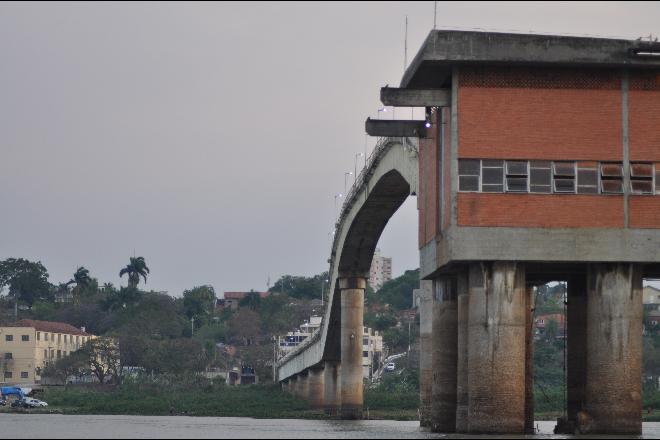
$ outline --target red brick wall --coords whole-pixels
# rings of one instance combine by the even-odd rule
[[[647,74],[635,74],[631,75],[629,98],[629,136],[630,156],[632,161],[660,161],[660,76],[657,72]]]
[[[622,228],[624,224],[623,196],[564,195],[500,194],[458,193],[458,222],[459,226],[514,227],[574,228]]]
[[[419,213],[419,247],[421,248],[435,238],[437,233],[439,201],[438,182],[439,175],[438,170],[438,135],[439,127],[437,118],[434,117],[432,127],[426,131],[428,138],[420,138],[419,147],[419,158],[420,174],[418,199]]]
[[[618,74],[590,72],[551,71],[544,69],[507,69],[503,68],[481,69],[461,69],[459,77],[459,158],[469,158],[607,160],[622,160],[622,106],[621,83]]]
[[[451,209],[452,205],[451,190],[451,163],[450,159],[451,147],[451,113],[450,108],[443,108],[444,120],[444,148],[443,155],[444,177],[443,187],[444,193],[444,197],[443,218],[444,222],[442,229],[447,229],[450,225],[452,221],[452,213]]]
[[[629,199],[629,226],[632,228],[651,228],[656,229],[660,228],[660,196],[631,196]]]

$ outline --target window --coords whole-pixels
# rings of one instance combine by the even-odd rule
[[[656,164],[655,167],[655,188],[656,194],[660,194],[660,164]]]
[[[368,358],[369,356],[369,352],[367,351],[363,351],[363,358]]]
[[[36,336],[37,341],[40,341],[41,339],[41,335],[39,331],[38,333],[37,331]]]
[[[506,161],[506,192],[528,192],[528,187],[529,163],[526,161]]]
[[[12,360],[13,358],[13,354],[11,353],[5,353],[4,355],[4,359],[7,360]]]
[[[57,359],[61,359],[62,353],[61,355],[61,350],[57,350]]]
[[[575,162],[553,162],[553,175],[554,191],[557,193],[575,193],[576,186],[575,185]]]
[[[480,160],[459,160],[459,191],[466,192],[478,192],[480,188]]]
[[[48,354],[47,350],[44,350],[44,359],[47,359],[48,358]]]
[[[484,192],[499,193],[504,192],[504,160],[483,160],[481,173],[482,179],[482,191]]]
[[[530,192],[535,193],[552,193],[552,181],[551,162],[547,161],[532,161],[530,164]]]
[[[30,340],[30,336],[28,335],[22,335],[21,339],[23,343],[24,342],[29,342]]]
[[[12,379],[13,377],[13,376],[12,372],[8,371],[5,371],[4,376],[5,379]]]
[[[623,194],[623,167],[621,163],[601,163],[601,191],[605,194]]]
[[[21,372],[21,378],[24,379],[28,379],[29,377],[29,373],[27,372]]]
[[[598,181],[598,164],[594,162],[578,162],[577,187],[577,192],[580,194],[599,194]]]
[[[63,335],[59,334],[58,333],[57,339],[57,343],[60,344],[61,344],[61,336]]]
[[[49,334],[47,333],[44,334],[45,341],[49,341]]]
[[[6,335],[5,339],[7,343],[8,342],[12,342],[13,340],[13,335]]]
[[[653,180],[654,176],[653,164],[635,163],[631,163],[630,168],[631,190],[632,194],[654,194],[654,184]]]

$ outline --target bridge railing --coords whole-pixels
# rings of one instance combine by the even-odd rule
[[[415,153],[418,153],[419,145],[417,138],[399,137],[401,138],[379,138],[374,149],[370,155],[365,166],[361,171],[345,197],[335,227],[330,259],[329,277],[333,277],[336,261],[336,250],[339,243],[342,221],[354,204],[363,187],[373,173],[375,168],[388,151],[391,144],[396,143],[400,144],[405,148]],[[308,338],[299,344],[296,348],[277,360],[276,365],[280,366],[296,356],[303,351],[309,346],[320,340],[328,320],[328,313],[325,313],[321,328]],[[331,289],[334,284],[334,280],[331,280]],[[326,307],[330,306],[328,301]]]

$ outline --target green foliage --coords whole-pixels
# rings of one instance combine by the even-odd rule
[[[189,319],[194,318],[196,321],[196,326],[200,327],[204,324],[209,322],[214,313],[216,301],[216,294],[213,287],[209,285],[202,285],[183,292],[183,305],[186,315]]]
[[[403,275],[392,280],[384,284],[382,288],[377,292],[373,298],[380,304],[388,304],[393,309],[398,311],[412,308],[413,290],[419,288],[419,269],[406,271]]]
[[[328,277],[328,272],[323,273],[310,277],[286,275],[280,278],[269,291],[272,293],[283,293],[293,298],[302,299],[320,299],[322,290],[327,298],[329,286]]]
[[[119,272],[119,276],[122,277],[125,273],[128,277],[128,288],[137,288],[141,277],[143,278],[145,283],[146,283],[148,275],[150,271],[146,264],[144,257],[131,257],[128,265]]]
[[[10,288],[8,294],[31,307],[37,300],[53,300],[53,291],[52,287],[48,281],[48,272],[41,262],[32,262],[28,260],[20,258],[18,259],[10,258],[0,262],[0,290],[6,287]]]

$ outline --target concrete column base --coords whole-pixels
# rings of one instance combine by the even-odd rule
[[[364,293],[366,286],[366,278],[340,278],[339,283],[341,291],[341,376],[341,406],[340,417],[347,420],[362,419],[363,415],[363,377],[362,356],[364,301]]]
[[[340,364],[337,362],[330,362],[326,361],[323,371],[324,379],[324,410],[327,415],[334,417],[339,417],[341,405],[340,374]]]
[[[456,420],[456,433],[467,433],[468,429],[468,407],[469,403],[468,386],[468,335],[469,299],[468,276],[467,272],[463,272],[458,274],[457,283],[457,387]]]
[[[433,384],[432,336],[432,328],[433,286],[433,282],[422,280],[418,307],[420,315],[420,421],[420,426],[426,428],[431,428],[431,423],[432,390]]]
[[[312,409],[320,409],[324,408],[324,399],[325,393],[323,369],[309,369],[307,380],[308,384],[308,401]]]

